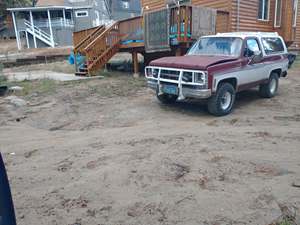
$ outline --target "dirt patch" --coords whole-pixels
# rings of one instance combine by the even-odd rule
[[[0,40],[0,55],[3,54],[8,54],[10,52],[17,52],[17,45],[16,40],[4,40],[6,41]]]
[[[67,73],[73,74],[75,73],[75,69],[74,65],[70,65],[67,60],[63,60],[58,62],[54,62],[39,64],[30,64],[25,66],[21,66],[17,67],[7,68],[2,71],[5,73],[9,73],[11,74],[19,72],[41,71],[51,71],[61,73]]]
[[[25,88],[17,96],[27,102],[25,106],[15,107],[0,98],[0,148],[4,156],[15,202],[18,224],[42,225],[46,224],[123,225],[159,224],[171,225],[175,224],[190,225],[197,224],[214,225],[218,224],[253,225],[285,224],[294,225],[291,220],[298,222],[300,205],[299,188],[293,185],[300,176],[300,126],[299,122],[300,74],[295,70],[291,70],[288,78],[280,81],[279,95],[272,99],[260,99],[256,89],[240,93],[233,113],[227,117],[217,118],[210,116],[202,104],[181,102],[168,106],[161,105],[155,98],[155,94],[146,88],[144,79],[133,79],[129,74],[112,74],[101,80],[95,80],[63,83],[44,81],[23,82],[17,84]]]

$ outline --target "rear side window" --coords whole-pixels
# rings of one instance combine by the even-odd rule
[[[284,52],[284,46],[281,39],[279,38],[262,38],[262,41],[264,49],[266,53],[266,54],[270,54]]]

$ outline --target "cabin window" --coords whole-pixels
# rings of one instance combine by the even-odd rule
[[[276,0],[275,9],[275,14],[274,25],[275,27],[279,27],[281,26],[282,12],[282,0]]]
[[[87,17],[88,15],[88,11],[76,11],[75,13],[76,17]]]
[[[279,38],[262,38],[262,41],[264,49],[266,53],[266,54],[270,54],[284,52],[284,46],[281,39]]]
[[[269,12],[270,4],[270,0],[259,0],[258,11],[258,19],[261,20],[269,20]]]
[[[297,19],[298,7],[298,0],[293,0],[293,27],[296,27],[297,23]]]
[[[130,1],[122,0],[121,3],[122,8],[125,9],[129,9],[129,2]]]

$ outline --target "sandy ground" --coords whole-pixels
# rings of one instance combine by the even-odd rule
[[[260,99],[256,90],[240,93],[233,113],[227,117],[217,118],[209,115],[202,104],[194,103],[177,103],[172,106],[161,105],[155,98],[153,93],[144,86],[144,79],[136,80],[124,76],[110,77],[100,80],[56,84],[50,88],[39,89],[33,84],[24,97],[28,105],[16,108],[0,97],[0,148],[6,162],[14,199],[18,225],[154,225],[159,224],[202,225],[267,225],[280,217],[287,210],[299,216],[300,200],[300,189],[291,184],[299,181],[300,174],[300,74],[295,68],[286,79],[281,80],[279,95],[272,99]]]

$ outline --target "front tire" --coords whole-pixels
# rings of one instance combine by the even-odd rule
[[[209,99],[208,104],[208,111],[212,114],[216,116],[224,116],[230,114],[233,108],[233,107],[235,100],[236,93],[234,87],[229,83],[221,83],[219,88],[218,89],[216,94]]]
[[[272,73],[269,78],[268,82],[265,84],[261,84],[259,88],[259,93],[261,97],[266,98],[270,98],[274,97],[277,93],[279,84],[279,79],[277,74],[276,73]]]

